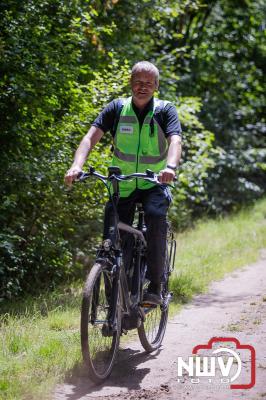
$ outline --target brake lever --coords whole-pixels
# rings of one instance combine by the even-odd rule
[[[150,182],[156,183],[160,185],[164,184],[163,183],[159,181],[158,177],[159,175],[155,173],[153,173],[153,178],[147,178],[147,180],[152,181]],[[173,184],[169,183],[167,183],[167,185],[173,188],[176,187]],[[176,176],[173,178],[173,182],[176,182],[177,181],[177,177]]]
[[[158,174],[157,174],[151,170],[147,169],[146,170],[147,178],[145,180],[149,181],[153,183],[158,184],[160,185],[161,183],[158,178]]]

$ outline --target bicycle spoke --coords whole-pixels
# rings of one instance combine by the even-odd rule
[[[153,343],[156,338],[158,332],[158,328],[160,323],[161,317],[160,307],[158,306],[155,308],[146,315],[146,320],[144,324],[145,326],[145,330],[147,334],[147,339],[148,337],[149,342]]]

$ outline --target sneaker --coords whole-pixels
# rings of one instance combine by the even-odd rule
[[[157,286],[159,285],[155,285],[151,283],[150,283],[148,288],[146,292],[144,293],[143,298],[143,302],[148,302],[146,303],[157,305],[161,305],[163,300],[161,295],[161,291],[160,287]]]

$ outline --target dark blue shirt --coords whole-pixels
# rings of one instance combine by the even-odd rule
[[[166,138],[173,135],[181,135],[181,127],[176,108],[172,103],[168,103],[164,104],[161,102],[160,106],[156,107],[154,115],[154,118],[160,126],[165,134]],[[115,99],[108,104],[98,116],[92,124],[92,125],[97,127],[101,129],[104,133],[110,131],[114,138],[123,104],[121,99]],[[133,108],[139,121],[141,126],[148,112],[153,109],[153,97],[143,110],[138,109],[133,102]]]

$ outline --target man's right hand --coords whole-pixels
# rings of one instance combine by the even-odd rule
[[[78,166],[72,166],[67,172],[64,178],[64,181],[67,186],[71,187],[73,182],[78,176],[82,171],[82,169]]]

